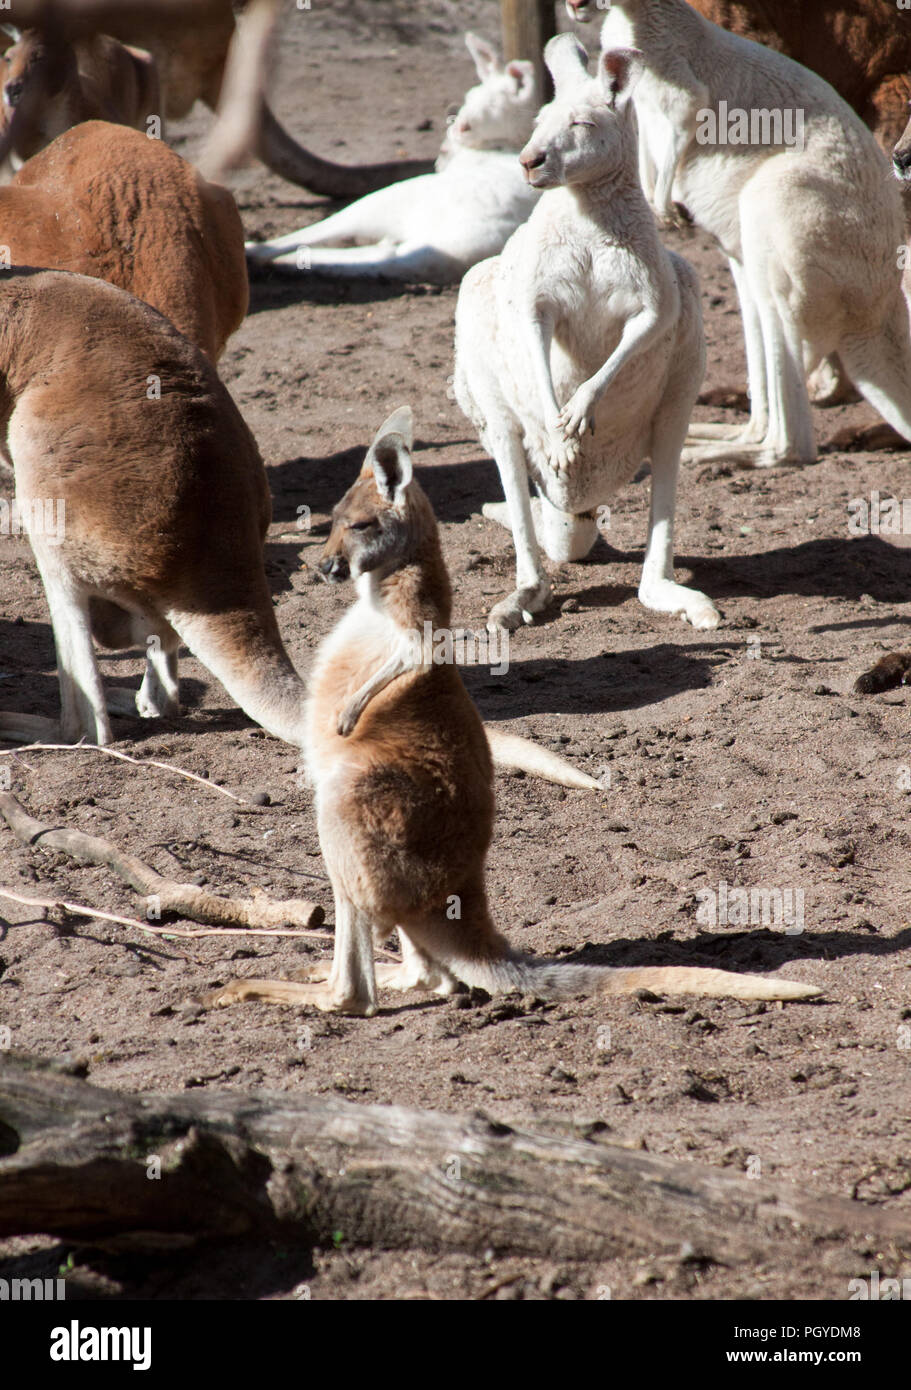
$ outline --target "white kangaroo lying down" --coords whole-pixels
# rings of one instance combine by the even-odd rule
[[[634,97],[643,151],[641,166],[658,217],[673,218],[675,202],[684,206],[695,223],[714,235],[729,259],[742,306],[752,415],[748,427],[693,424],[689,437],[730,441],[690,448],[684,458],[722,458],[756,466],[814,461],[817,449],[804,375],[837,352],[852,382],[896,430],[911,439],[911,342],[897,253],[905,238],[901,198],[872,132],[824,80],[783,55],[729,33],[698,15],[682,0],[614,0],[601,33],[604,51],[629,43],[642,50],[645,70]],[[712,111],[720,127],[739,112],[758,127],[750,144],[699,140],[710,131],[704,112]],[[771,139],[775,120],[795,122],[802,112],[803,145]]]
[[[518,60],[501,67],[494,49],[476,36],[465,35],[481,81],[467,93],[444,141],[436,172],[396,183],[369,195],[313,225],[266,242],[247,244],[247,253],[252,261],[269,261],[281,266],[345,276],[382,275],[397,279],[457,283],[469,266],[500,251],[512,232],[527,218],[539,195],[526,183],[517,155],[531,132],[538,101],[532,63]]]
[[[577,560],[589,551],[598,535],[594,509],[632,478],[646,457],[652,461],[652,507],[639,598],[648,609],[682,616],[698,628],[716,628],[720,616],[707,595],[675,583],[673,576],[673,523],[679,458],[692,408],[704,377],[705,355],[697,275],[686,262],[663,248],[638,178],[636,135],[629,101],[637,55],[625,49],[603,54],[597,80],[589,78],[584,50],[570,34],[550,41],[544,55],[555,81],[556,99],[540,113],[535,133],[520,157],[531,184],[549,191],[498,257],[473,268],[463,280],[456,312],[456,397],[498,465],[507,502],[484,506],[485,515],[512,527],[517,557],[517,589],[492,609],[488,624],[512,629],[546,606],[551,592],[537,545],[554,561]],[[531,475],[541,496],[530,501],[527,476]]]

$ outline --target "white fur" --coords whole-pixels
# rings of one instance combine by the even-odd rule
[[[643,52],[644,71],[633,98],[639,125],[642,181],[659,218],[675,220],[675,204],[683,205],[694,222],[714,235],[732,266],[744,318],[752,417],[746,430],[716,425],[692,427],[691,437],[731,441],[692,448],[683,457],[728,459],[753,465],[813,461],[817,451],[804,374],[837,351],[853,383],[896,429],[911,438],[911,346],[896,254],[904,238],[900,199],[885,160],[869,130],[830,86],[810,71],[782,55],[710,24],[681,0],[614,0],[602,31],[602,49],[630,43]],[[804,147],[698,143],[696,133],[700,110],[717,109],[723,100],[729,109],[803,111]]]
[[[531,63],[522,62],[501,67],[492,48],[470,34],[466,39],[482,81],[469,91],[447,133],[435,173],[403,181],[378,190],[316,224],[266,242],[246,244],[249,258],[287,267],[349,276],[374,275],[448,283],[457,282],[469,267],[499,251],[513,231],[527,218],[539,195],[526,182],[516,156],[530,133],[538,103]]]
[[[536,132],[523,154],[532,181],[550,189],[498,258],[475,267],[463,281],[456,314],[456,396],[498,464],[517,554],[517,589],[492,610],[489,623],[513,629],[547,604],[551,592],[537,546],[555,560],[580,558],[596,540],[595,509],[635,475],[645,457],[652,460],[652,512],[639,596],[645,607],[681,615],[700,628],[716,627],[720,616],[706,595],[676,584],[673,578],[673,522],[679,453],[704,371],[704,348],[697,277],[685,261],[664,251],[638,181],[635,135],[628,107],[631,65],[626,54],[608,60],[619,69],[622,91],[603,60],[599,80],[588,77],[584,53],[568,34],[550,42],[546,56],[556,81],[557,99],[540,114]],[[533,510],[528,488],[529,474],[541,494]]]

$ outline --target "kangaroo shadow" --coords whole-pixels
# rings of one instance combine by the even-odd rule
[[[784,547],[750,555],[677,556],[677,564],[692,569],[695,582],[716,600],[749,594],[762,598],[783,595],[838,597],[858,601],[865,593],[881,603],[906,602],[911,595],[911,552],[892,546],[875,535],[854,538],[819,538],[791,547]]]
[[[738,972],[767,971],[799,961],[814,960],[829,962],[834,959],[861,956],[888,959],[911,949],[911,929],[907,928],[887,938],[856,931],[805,931],[793,934],[764,927],[746,931],[702,931],[694,938],[683,940],[664,939],[643,941],[624,938],[605,944],[586,943],[579,952],[560,958],[576,963],[631,967],[656,965],[719,968]]]
[[[471,665],[460,668],[466,686],[485,717],[495,721],[535,714],[595,714],[613,713],[657,704],[685,691],[707,687],[712,681],[712,667],[726,660],[713,642],[684,647],[669,643],[659,643],[647,648],[616,651],[581,659],[534,659],[516,662],[510,659],[506,673],[493,675],[494,662],[486,666]]]
[[[365,305],[401,298],[446,295],[455,296],[459,286],[437,286],[404,282],[380,275],[351,277],[329,274],[314,270],[297,271],[260,262],[248,262],[248,277],[250,289],[249,316],[274,309],[288,308],[298,304],[335,305],[342,303]]]

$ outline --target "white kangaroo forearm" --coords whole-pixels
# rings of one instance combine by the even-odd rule
[[[544,421],[550,423],[559,412],[551,374],[550,355],[554,327],[552,317],[548,314],[536,313],[530,322],[527,338],[529,345],[533,375],[537,388]]]
[[[620,341],[612,354],[595,375],[590,378],[587,384],[593,392],[595,401],[599,400],[626,363],[642,353],[667,329],[666,317],[650,310],[641,313],[627,321],[622,332]]]

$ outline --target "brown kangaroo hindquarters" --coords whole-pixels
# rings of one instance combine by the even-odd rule
[[[231,192],[202,178],[196,169],[165,144],[126,127],[94,119],[64,133],[22,167],[8,186],[0,188],[0,245],[7,246],[12,264],[71,271],[109,281],[155,307],[189,338],[217,361],[230,335],[240,326],[248,308],[248,287],[242,223]]]
[[[119,645],[126,641],[147,646],[147,674],[137,702],[142,713],[168,713],[176,708],[176,647],[181,637],[251,716],[283,737],[298,735],[303,689],[280,641],[263,565],[262,547],[271,512],[264,470],[255,442],[209,360],[156,311],[115,287],[91,278],[59,272],[15,269],[0,279],[0,410],[15,477],[17,514],[23,518],[47,595],[57,649],[64,739],[107,743],[111,732],[91,636]]]

